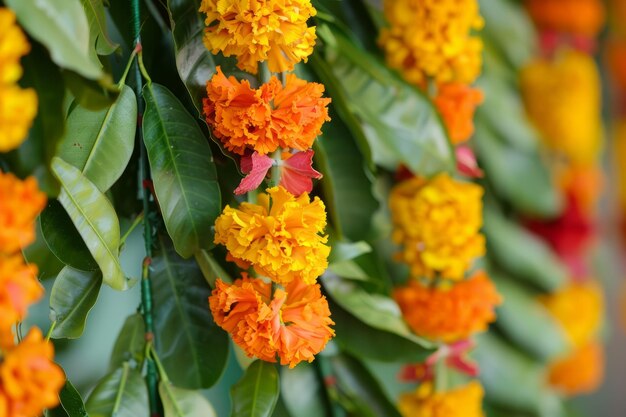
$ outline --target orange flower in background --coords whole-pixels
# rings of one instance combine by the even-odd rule
[[[236,210],[227,205],[215,224],[215,243],[223,245],[228,249],[228,259],[235,262],[244,269],[253,266],[256,272],[279,283],[286,284],[295,279],[301,279],[307,284],[313,284],[329,265],[327,259],[331,248],[326,245],[328,238],[322,235],[326,226],[326,215],[324,203],[316,196],[312,202],[306,192],[296,198],[282,187],[273,187],[258,196],[259,204],[243,203]]]
[[[554,363],[550,366],[548,379],[551,386],[557,389],[567,396],[574,396],[592,392],[598,389],[601,384],[604,377],[604,364],[605,360],[603,348],[601,344],[597,342],[592,342],[577,349],[569,356],[562,359]]]
[[[472,31],[481,29],[484,23],[479,13],[478,1],[474,0],[385,0],[383,10],[390,27],[382,29],[379,43],[384,51],[388,65],[392,68],[399,70],[407,81],[421,87],[425,87],[425,82],[431,77],[441,83],[453,82],[472,83],[480,73],[482,62],[482,42],[479,37],[471,36]]]
[[[301,61],[307,62],[308,56],[312,53],[316,38],[315,27],[307,27],[307,20],[317,14],[309,0],[202,0],[200,11],[207,15],[205,22],[206,26],[204,40],[205,46],[214,54],[221,52],[226,56],[237,56],[238,67],[253,74],[257,73],[258,63],[266,61],[271,72],[292,71],[295,64]]]
[[[444,172],[429,180],[418,177],[412,178],[397,185],[392,189],[389,202],[394,229],[392,237],[395,242],[402,245],[401,252],[397,255],[397,259],[408,264],[412,276],[416,278],[434,278],[438,276],[453,280],[461,280],[473,260],[485,254],[485,237],[479,233],[482,223],[482,202],[483,188],[473,183],[456,181]]]
[[[476,381],[472,381],[466,385],[442,392],[436,391],[434,385],[429,382],[421,384],[414,393],[406,394],[401,395],[399,401],[399,409],[403,417],[485,417],[482,408],[482,402],[484,395],[484,391],[480,383]]]
[[[324,86],[299,79],[293,74],[287,74],[285,86],[275,77],[258,89],[252,89],[248,80],[238,81],[232,76],[227,78],[218,66],[215,76],[206,84],[208,97],[204,99],[204,111],[207,121],[212,128],[214,135],[232,152],[243,155],[247,148],[262,154],[272,153],[280,147],[297,149],[303,151],[311,147],[314,140],[320,134],[323,123],[329,119],[327,107],[331,100],[323,97]]]
[[[526,7],[531,17],[539,29],[568,33],[574,35],[581,35],[591,37],[595,37],[601,29],[605,20],[605,11],[604,6],[601,0],[526,0]]]
[[[607,66],[610,72],[611,78],[614,84],[622,94],[626,93],[626,39],[622,38],[615,38],[607,41],[606,56],[606,60]]]
[[[591,215],[596,211],[598,203],[604,187],[604,174],[602,168],[596,164],[590,164],[588,165],[569,165],[557,168],[555,173],[559,187],[564,193],[572,196],[576,201],[578,205],[586,215]]]
[[[540,300],[550,313],[562,326],[571,344],[576,347],[581,347],[597,336],[603,316],[604,306],[604,298],[601,287],[595,280],[582,283],[571,283],[556,293],[541,297]]]
[[[333,336],[334,332],[330,326],[334,324],[330,317],[330,312],[326,298],[322,296],[319,285],[306,285],[300,280],[292,281],[283,289],[277,289],[272,298],[271,291],[271,284],[258,279],[250,279],[243,273],[243,278],[237,280],[231,285],[224,284],[220,279],[216,280],[216,288],[209,299],[210,308],[216,323],[231,334],[234,342],[244,350],[249,357],[255,357],[270,362],[276,362],[277,355],[282,365],[288,365],[292,368],[304,360],[311,362]]]
[[[496,320],[495,307],[502,303],[502,298],[485,272],[481,271],[468,280],[459,282],[448,288],[428,287],[415,280],[411,280],[408,286],[395,289],[393,295],[403,313],[404,318],[415,333],[433,340],[449,343],[465,339],[474,334],[487,330],[489,323]]]
[[[34,221],[45,205],[47,196],[38,190],[36,179],[31,177],[23,181],[9,173],[0,173],[0,253],[10,254],[18,251],[33,242],[35,238],[35,232]]]
[[[0,365],[0,407],[4,404],[5,410],[0,409],[0,412],[5,411],[7,416],[14,417],[30,417],[41,415],[44,409],[56,406],[59,402],[58,393],[66,381],[62,370],[53,361],[54,349],[51,343],[45,341],[39,329],[33,328],[19,345],[6,352]]]
[[[443,84],[439,86],[437,95],[434,99],[434,103],[441,114],[448,132],[451,142],[456,145],[465,141],[471,137],[474,132],[473,118],[476,107],[482,103],[484,97],[481,91],[464,84],[458,83],[452,83],[448,84]]]

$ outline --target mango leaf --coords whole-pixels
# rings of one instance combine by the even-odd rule
[[[114,209],[108,199],[76,168],[56,156],[52,162],[52,171],[60,182],[62,187],[59,200],[68,213],[79,233],[102,272],[104,282],[113,288],[119,290],[125,290],[130,286],[122,270],[119,260],[120,232],[119,222]]]
[[[209,285],[213,288],[215,287],[215,282],[218,278],[225,282],[232,283],[232,279],[229,275],[215,259],[211,253],[205,250],[200,250],[195,255],[196,261],[204,277]]]
[[[293,369],[283,368],[280,375],[281,395],[282,400],[289,413],[299,417],[320,417],[327,416],[325,389],[321,382],[314,365],[304,362],[302,362]]]
[[[135,365],[141,363],[144,357],[146,340],[145,339],[145,326],[143,317],[138,312],[128,317],[119,333],[111,354],[109,369],[113,370],[121,366],[124,362],[128,362],[132,365],[134,360]]]
[[[82,398],[76,389],[70,381],[67,379],[59,394],[59,398],[60,404],[53,409],[47,410],[46,417],[88,417]]]
[[[232,407],[231,417],[270,417],[276,405],[280,393],[278,373],[274,365],[260,360],[257,360],[249,366],[241,379],[232,387],[231,392]]]
[[[163,404],[164,412],[164,417],[218,417],[210,402],[204,397],[200,391],[182,389],[174,386],[168,381],[161,381],[159,384],[159,392],[161,400]]]
[[[114,52],[118,46],[109,38],[106,23],[106,15],[104,5],[104,0],[80,0],[83,6],[88,20],[89,32],[89,42],[90,50],[95,54],[104,55],[108,55]],[[97,55],[93,58],[97,59]]]
[[[344,354],[331,357],[331,361],[333,372],[337,379],[337,385],[341,394],[346,397],[352,407],[354,408],[353,413],[361,417],[377,417],[381,416],[390,417],[400,417],[400,414],[382,390],[379,383],[359,361],[354,358]]]
[[[94,271],[98,270],[98,265],[89,251],[80,234],[72,222],[68,214],[58,200],[49,200],[46,207],[39,216],[39,222],[44,240],[54,255],[65,264],[79,270],[86,271]]]
[[[50,296],[50,320],[56,324],[52,333],[52,338],[77,338],[81,336],[84,329],[87,316],[97,300],[102,281],[101,271],[82,271],[66,266],[55,279]]]
[[[121,92],[108,76],[104,78],[96,80],[92,80],[72,71],[63,71],[63,76],[65,84],[77,103],[86,109],[96,111],[107,108],[113,104]]]
[[[124,363],[123,365],[103,378],[94,389],[90,395],[86,403],[86,409],[90,417],[134,417],[149,416],[148,394],[145,382],[140,371],[131,369],[128,363]]]
[[[256,79],[250,74],[236,68],[236,60],[232,58],[228,59],[220,55],[216,56],[212,55],[204,45],[202,40],[205,26],[204,17],[199,11],[201,0],[168,0],[167,2],[176,52],[176,63],[180,77],[185,85],[200,116],[203,114],[203,107],[202,100],[206,95],[206,83],[215,72],[215,66],[220,65],[225,74],[233,75],[240,79],[247,79],[256,85]]]
[[[352,112],[358,117],[361,129],[368,141],[374,161],[378,164],[390,170],[394,170],[401,164],[406,165],[412,172],[424,175],[431,175],[443,171],[453,172],[455,168],[455,157],[440,119],[427,97],[415,88],[403,82],[380,62],[376,56],[362,50],[336,30],[327,36],[330,31],[321,31],[319,36],[326,36],[325,60],[332,71],[332,77],[320,67],[319,61],[311,60],[315,70],[334,98],[339,88]]]
[[[90,56],[89,33],[88,21],[83,8],[79,0],[58,0],[54,2],[35,0],[7,0],[6,4],[15,12],[20,23],[31,36],[46,46],[50,53],[53,61],[62,67],[73,70],[90,79],[100,78],[103,74],[99,63]]]
[[[105,192],[119,179],[127,165],[133,152],[137,118],[137,107],[135,95],[131,88],[125,85],[116,101],[106,108],[94,112],[77,105],[72,109],[67,118],[67,128],[58,152],[58,156],[82,171],[85,176],[97,186],[100,191]]]
[[[497,326],[504,334],[518,346],[543,362],[547,362],[567,352],[569,348],[569,344],[560,325],[537,300],[535,296],[515,280],[502,274],[490,271],[490,275],[500,293],[504,298],[505,302],[497,309]]]
[[[340,277],[359,280],[366,281],[370,278],[367,274],[354,260],[356,258],[373,250],[370,245],[363,241],[355,242],[349,242],[331,241],[330,245],[332,249],[329,258],[329,270]]]
[[[36,236],[35,242],[25,248],[22,252],[27,262],[37,264],[39,272],[38,279],[43,280],[55,277],[66,265],[60,261],[49,248],[44,239],[39,222],[37,222],[35,226]]]
[[[210,230],[221,209],[221,198],[216,171],[209,145],[192,116],[186,111],[181,103],[164,87],[157,84],[148,84],[142,92],[146,102],[146,110],[143,120],[143,136],[147,150],[156,193],[168,232],[172,239],[177,252],[183,257],[188,258],[200,249],[208,249],[212,243]]]
[[[214,323],[207,301],[211,291],[194,259],[186,260],[177,255],[169,243],[161,237],[151,267],[151,277],[153,286],[154,308],[154,323],[157,334],[157,352],[167,373],[174,384],[182,388],[197,389],[210,387],[218,380],[225,367],[228,354],[228,335]]]
[[[510,220],[506,219],[500,211],[491,204],[486,204],[484,210],[484,232],[486,236],[489,257],[493,259],[497,265],[510,274],[546,291],[551,292],[562,286],[567,278],[567,271],[550,248],[540,239]]]

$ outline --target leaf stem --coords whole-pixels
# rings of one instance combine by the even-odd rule
[[[132,52],[121,78],[120,79],[117,85],[118,89],[121,90],[126,81],[127,76],[130,70],[135,58],[137,54],[137,49],[135,48]]]
[[[120,239],[120,244],[119,246],[120,248],[124,246],[125,242],[128,237],[134,230],[143,220],[144,218],[144,215],[142,211],[135,219],[134,221],[129,228]]]
[[[150,353],[150,357],[153,359],[156,364],[159,374],[159,376],[162,382],[169,382],[169,379],[166,372],[154,347],[151,343],[149,349]]]
[[[50,339],[55,328],[57,324],[57,320],[54,320],[51,324],[51,325],[46,335],[46,337],[45,339],[47,343]]]

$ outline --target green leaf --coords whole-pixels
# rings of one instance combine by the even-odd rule
[[[320,378],[316,372],[314,365],[304,362],[292,369],[283,368],[280,375],[281,397],[289,413],[299,417],[322,417],[327,415],[326,408],[325,387],[320,383]]]
[[[120,232],[119,222],[114,209],[108,199],[76,168],[56,156],[51,163],[53,172],[60,182],[62,187],[59,200],[68,213],[91,253],[101,269],[105,283],[115,289],[122,290],[129,288],[129,283],[122,270],[119,260]]]
[[[50,53],[53,61],[62,67],[73,70],[90,79],[96,79],[102,76],[101,66],[90,56],[89,33],[88,21],[83,8],[79,0],[56,0],[55,2],[35,0],[7,0],[6,4],[15,12],[20,23],[31,36],[46,46]]]
[[[187,390],[175,387],[168,381],[161,381],[159,384],[159,393],[163,404],[164,412],[164,417],[217,417],[217,414],[209,402],[200,391]]]
[[[121,92],[116,85],[115,86],[109,77],[97,80],[91,80],[77,73],[70,71],[64,71],[63,76],[66,85],[78,104],[87,109],[97,111],[108,107],[113,104]]]
[[[270,417],[276,405],[280,392],[278,373],[274,365],[260,360],[255,360],[247,369],[243,376],[231,389],[232,408],[231,417]]]
[[[506,219],[498,209],[487,203],[484,209],[484,232],[487,238],[487,253],[495,262],[500,267],[511,275],[524,280],[528,283],[549,292],[556,290],[564,284],[567,277],[567,271],[550,248],[540,239],[510,220]]]
[[[82,335],[87,317],[97,299],[102,281],[102,277],[100,271],[85,272],[66,266],[56,278],[50,294],[50,320],[56,324],[52,333],[52,338],[77,338]]]
[[[110,369],[114,369],[120,367],[125,362],[138,364],[142,362],[144,357],[146,341],[145,338],[145,327],[144,320],[141,314],[137,313],[128,317],[119,333],[113,348],[110,361]]]
[[[337,31],[333,31],[331,39],[326,39],[325,59],[333,74],[332,78],[328,76],[327,71],[320,70],[319,61],[313,59],[314,68],[333,96],[346,101],[346,104],[357,117],[371,149],[373,158],[376,163],[390,170],[395,170],[399,164],[404,164],[413,172],[422,175],[432,175],[442,171],[455,171],[455,158],[444,128],[438,115],[427,97],[415,88],[400,80],[374,56],[360,49]],[[338,88],[342,89],[339,95],[335,94]]]
[[[232,279],[229,275],[215,259],[211,253],[205,250],[200,250],[195,255],[195,259],[202,272],[203,275],[209,285],[213,288],[215,287],[215,282],[218,278],[227,283],[231,283]]]
[[[128,363],[124,363],[121,367],[112,372],[103,378],[94,389],[86,402],[86,407],[89,417],[146,417],[150,414],[148,402],[148,395],[146,385],[140,371],[131,369]]]
[[[206,94],[206,83],[215,72],[216,65],[220,65],[225,74],[233,75],[240,79],[248,79],[254,86],[257,80],[250,74],[236,68],[236,60],[232,58],[225,58],[221,55],[213,56],[204,45],[202,40],[205,28],[204,17],[199,11],[201,0],[168,0],[167,2],[176,52],[176,63],[180,77],[185,85],[200,116],[204,115],[202,101]]]
[[[353,412],[360,417],[377,417],[381,416],[390,417],[402,417],[396,409],[381,388],[378,382],[359,361],[345,354],[341,354],[330,358],[332,366],[333,372],[337,379],[337,384],[340,391],[354,408]]]
[[[83,6],[88,20],[89,32],[89,42],[90,50],[95,54],[104,55],[108,55],[112,53],[117,49],[118,45],[111,41],[108,35],[105,10],[104,5],[104,0],[80,0]],[[97,56],[93,57],[97,60]]]
[[[72,222],[68,214],[58,200],[49,200],[46,207],[39,216],[39,224],[46,243],[54,255],[66,265],[84,271],[93,271],[98,270],[98,265],[89,251],[80,234]]]
[[[210,148],[199,127],[180,102],[164,87],[157,84],[148,84],[142,92],[146,101],[146,110],[143,120],[143,136],[147,150],[156,193],[168,232],[172,239],[177,252],[183,257],[188,258],[200,249],[207,249],[212,245],[211,228],[221,209],[221,199],[217,176]]]
[[[49,248],[44,239],[39,222],[37,222],[35,226],[36,234],[36,241],[22,251],[25,259],[29,263],[37,264],[39,272],[38,276],[40,280],[43,280],[55,277],[65,266],[54,254]]]
[[[369,253],[373,250],[370,245],[363,241],[355,242],[346,242],[332,241],[330,244],[332,250],[329,257],[329,270],[342,278],[347,278],[365,281],[370,279],[369,275],[353,260],[364,254]]]
[[[158,250],[153,258],[151,269],[151,277],[153,288],[154,316],[157,344],[157,352],[169,377],[176,386],[192,389],[207,388],[213,385],[219,378],[225,367],[228,354],[228,335],[215,324],[209,309],[208,301],[211,291],[194,259],[186,260],[177,255],[169,243],[161,237],[158,244]]]
[[[47,410],[46,417],[88,417],[82,398],[76,389],[70,381],[66,380],[65,384],[59,393],[60,404],[53,409]]]
[[[99,111],[92,111],[76,105],[68,115],[66,132],[62,141],[57,155],[78,169],[104,193],[121,177],[133,153],[137,118],[137,107],[135,95],[131,88],[125,85],[116,101],[111,105]]]

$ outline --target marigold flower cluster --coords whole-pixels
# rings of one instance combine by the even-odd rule
[[[566,51],[554,59],[540,58],[528,65],[521,73],[521,88],[526,109],[532,123],[536,126],[545,145],[553,152],[564,157],[573,165],[588,165],[596,163],[601,147],[601,136],[602,132],[600,108],[601,101],[600,78],[596,65],[592,57],[577,51]]]
[[[24,140],[31,126],[37,111],[37,97],[33,89],[23,89],[18,86],[17,82],[22,75],[22,68],[20,64],[20,58],[29,52],[30,48],[25,35],[17,25],[15,15],[8,9],[0,7],[0,152],[6,152],[17,148]]]
[[[476,107],[482,103],[483,99],[483,95],[481,91],[464,84],[458,83],[452,83],[448,84],[443,84],[439,86],[437,95],[434,99],[434,103],[440,113],[447,128],[450,139],[453,144],[457,145],[467,140],[473,135],[474,131],[473,118]]]
[[[238,61],[238,67],[252,74],[257,74],[257,63],[266,61],[271,72],[291,71],[296,63],[302,61],[306,62],[313,49],[316,40],[315,27],[307,27],[307,20],[316,13],[309,0],[202,0],[200,11],[206,14],[206,26],[204,40],[206,47],[214,54],[221,52],[226,56],[236,56]]]
[[[405,181],[397,185],[392,189],[389,202],[394,229],[392,239],[403,247],[396,258],[409,265],[411,274],[415,278],[426,278],[433,279],[438,277],[458,281],[462,279],[474,260],[485,254],[485,238],[479,231],[482,225],[482,187],[471,183],[456,181],[444,173],[429,180],[417,177]]]
[[[432,287],[415,280],[411,280],[408,286],[395,289],[393,295],[401,309],[405,319],[414,332],[419,335],[435,341],[450,343],[466,339],[476,333],[487,330],[488,324],[496,320],[495,307],[501,303],[502,299],[485,272],[480,271],[467,280],[458,283],[450,287]]]
[[[435,391],[434,385],[429,382],[421,384],[414,393],[404,394],[400,397],[399,404],[399,410],[404,417],[485,417],[482,408],[482,400],[484,396],[484,390],[478,381],[472,381],[466,385],[457,387],[447,391],[441,392]]]
[[[323,85],[298,79],[294,74],[287,74],[285,86],[274,76],[258,89],[253,89],[247,80],[239,81],[232,76],[227,78],[218,66],[215,76],[206,84],[208,97],[204,99],[204,111],[208,124],[212,126],[214,135],[220,140],[229,151],[242,155],[249,149],[263,155],[274,152],[279,148],[288,148],[305,151],[311,147],[316,137],[320,134],[323,123],[329,119],[327,107],[330,102],[330,98],[321,98],[325,89]]]
[[[601,385],[604,375],[604,364],[605,360],[603,348],[601,344],[597,342],[591,342],[574,350],[572,354],[553,363],[550,366],[548,378],[550,385],[554,387],[566,396],[574,396],[593,392]]]
[[[546,30],[563,33],[571,35],[577,35],[589,37],[596,37],[603,25],[605,18],[605,10],[602,0],[526,0],[526,7],[532,19],[540,30]]]

